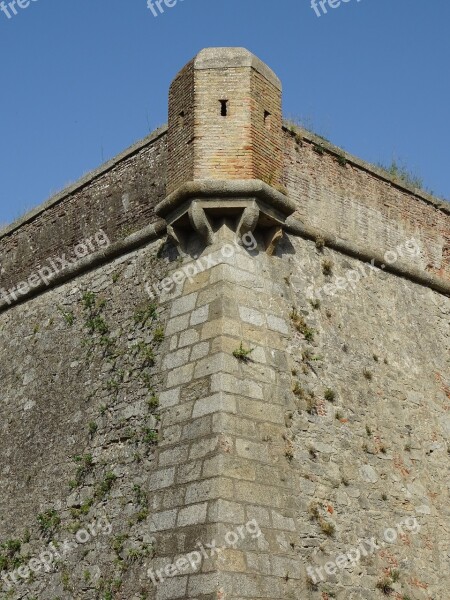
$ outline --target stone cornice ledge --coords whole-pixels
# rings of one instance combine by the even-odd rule
[[[109,262],[118,257],[134,250],[164,236],[166,232],[166,225],[161,221],[154,224],[149,225],[125,238],[112,244],[107,248],[78,261],[74,266],[58,273],[46,286],[42,281],[39,286],[29,290],[29,292],[8,303],[4,298],[0,298],[0,313],[62,284],[84,273]],[[294,217],[288,217],[286,224],[287,232],[300,237],[312,240],[323,237],[327,246],[341,253],[366,262],[374,261],[375,266],[380,266],[383,262],[383,257],[381,253],[370,253],[345,240],[332,236],[326,235],[322,232],[313,228],[306,226]],[[450,295],[450,283],[424,271],[416,269],[411,265],[397,264],[387,265],[385,271],[400,276],[446,295]]]
[[[287,215],[292,214],[296,208],[296,204],[285,195],[262,181],[257,179],[253,180],[200,180],[189,182],[183,185],[156,206],[155,211],[160,217],[164,218],[182,204],[192,198],[207,200],[211,200],[233,198],[250,198],[257,197],[264,200],[274,208]]]
[[[412,281],[421,285],[432,289],[444,295],[450,296],[450,281],[438,278],[434,275],[405,262],[399,261],[390,265],[386,263],[382,252],[372,252],[348,241],[325,233],[314,228],[305,225],[295,217],[288,217],[286,224],[286,229],[288,233],[312,240],[323,238],[325,245],[334,250],[351,257],[369,263],[373,261],[374,266],[379,268],[384,264],[384,269],[379,273],[388,272]]]
[[[137,249],[163,236],[167,230],[164,222],[160,221],[154,224],[151,224],[121,240],[116,241],[106,248],[96,252],[79,260],[72,266],[54,275],[46,285],[41,279],[38,286],[29,289],[26,293],[21,295],[15,300],[9,296],[8,301],[0,295],[0,313],[62,284],[82,274],[109,262],[120,256]]]

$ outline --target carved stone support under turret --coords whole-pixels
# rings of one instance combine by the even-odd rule
[[[295,206],[282,191],[282,169],[283,165],[282,144],[281,83],[274,73],[254,55],[242,48],[212,48],[201,51],[177,76],[170,88],[168,143],[168,196],[156,208],[157,214],[166,220],[169,237],[184,251],[192,235],[199,236],[205,245],[213,244],[217,230],[224,218],[233,224],[236,235],[239,239],[247,233],[260,232],[268,253],[272,255],[282,234],[287,217],[293,214]]]
[[[259,230],[263,235],[268,253],[273,254],[277,242],[281,237],[286,220],[295,210],[294,204],[283,194],[259,180],[229,180],[227,181],[198,181],[185,184],[169,196],[156,207],[157,214],[166,220],[170,237],[184,251],[189,238],[194,234],[200,237],[206,246],[212,244],[217,230],[224,218],[233,223],[236,236],[240,238],[247,233]]]

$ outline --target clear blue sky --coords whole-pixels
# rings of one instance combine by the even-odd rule
[[[1,82],[0,143],[0,223],[10,221],[113,156],[167,120],[167,93],[171,79],[182,66],[204,46],[245,46],[270,65],[284,82],[284,116],[300,117],[333,142],[369,161],[390,163],[394,157],[406,163],[437,194],[450,198],[449,139],[450,80],[449,75],[450,35],[450,2],[446,0],[350,0],[318,18],[307,0],[184,0],[155,19],[144,0],[36,0],[11,19],[0,13]]]

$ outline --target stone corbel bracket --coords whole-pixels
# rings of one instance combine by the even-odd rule
[[[263,236],[267,253],[272,255],[275,250],[277,242],[281,239],[287,218],[295,212],[295,205],[287,196],[260,180],[199,180],[186,183],[156,206],[156,214],[166,221],[168,234],[184,252],[190,236],[194,233],[200,236],[206,245],[210,245],[214,242],[216,230],[224,219],[235,223],[235,231],[238,238],[242,238],[245,234],[260,231]]]

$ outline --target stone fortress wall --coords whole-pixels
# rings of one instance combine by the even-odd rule
[[[397,599],[445,599],[450,578],[449,491],[450,380],[449,357],[449,205],[398,183],[382,172],[304,130],[281,125],[281,84],[269,68],[244,49],[210,49],[202,51],[175,79],[170,92],[169,131],[164,127],[4,231],[0,238],[1,288],[0,311],[1,435],[0,542],[1,598],[172,599],[376,599],[389,595]]]

